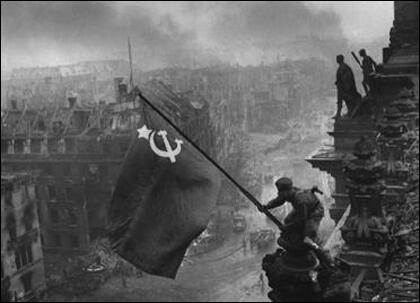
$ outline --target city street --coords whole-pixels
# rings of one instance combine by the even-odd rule
[[[261,301],[269,301],[266,295],[269,290],[266,278],[264,274],[264,283],[261,283],[261,262],[264,255],[275,250],[275,245],[266,251],[251,251],[249,240],[244,248],[244,238],[249,239],[249,232],[261,229],[271,228],[278,234],[276,227],[252,206],[238,211],[247,218],[247,230],[241,233],[228,232],[229,235],[221,247],[197,257],[188,258],[181,269],[175,281],[145,274],[140,278],[127,278],[127,288],[122,287],[121,278],[111,278],[99,289],[88,296],[79,299],[93,302],[106,301],[130,301],[134,302],[159,301],[232,301],[240,302]],[[272,173],[274,178],[282,176],[291,177],[297,185],[306,188],[316,184],[322,189],[321,175],[318,171],[311,168],[303,159],[320,142],[313,142],[309,144],[300,144],[299,149],[294,145],[289,144],[280,150],[265,155],[262,151],[269,146],[269,142],[275,142],[280,136],[256,134],[251,136],[253,147],[258,162],[264,163],[261,167],[263,173]],[[263,187],[262,195],[260,199],[264,203],[276,196],[276,190],[272,183],[265,183]],[[321,232],[326,239],[333,229],[334,225],[331,219],[327,217],[322,221]],[[274,212],[281,220],[291,210],[291,206],[287,204]]]

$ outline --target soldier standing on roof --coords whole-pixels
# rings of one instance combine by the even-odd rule
[[[333,118],[341,118],[341,113],[343,101],[346,103],[348,114],[350,116],[356,106],[360,103],[361,97],[357,90],[354,75],[352,70],[344,61],[344,55],[337,55],[336,61],[339,66],[337,70],[336,76],[337,96],[337,113]]]
[[[366,95],[368,95],[371,89],[371,84],[370,77],[376,73],[377,71],[377,65],[375,61],[369,56],[367,54],[365,49],[360,49],[359,54],[362,58],[362,62],[361,66],[363,73],[363,80],[362,84],[365,91]]]

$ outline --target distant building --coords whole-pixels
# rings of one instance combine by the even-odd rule
[[[35,196],[35,187],[32,178],[27,174],[2,174],[1,179],[1,292],[2,302],[33,301],[45,288],[45,283],[43,257],[38,214]]]
[[[209,102],[211,111],[217,111],[216,107],[224,101],[232,110],[232,117],[234,124],[245,130],[253,132],[260,132],[281,133],[287,128],[285,124],[286,120],[299,116],[304,108],[310,107],[309,102],[325,96],[332,93],[328,89],[328,81],[332,73],[331,64],[326,64],[323,60],[313,59],[291,61],[287,60],[270,65],[252,66],[243,67],[222,65],[196,69],[180,68],[167,68],[143,73],[144,80],[159,79],[177,92],[192,91],[198,92]],[[316,104],[318,110],[323,104]],[[307,104],[303,104],[304,99]]]
[[[128,74],[129,70],[129,62],[122,60],[104,60],[102,61],[87,61],[74,64],[48,67],[18,68],[12,70],[9,79],[2,83],[5,96],[2,95],[2,108],[6,107],[10,109],[21,109],[25,106],[36,109],[42,106],[47,107],[65,106],[64,100],[71,95],[77,95],[80,103],[84,104],[93,103],[97,103],[101,100],[106,100],[111,103],[114,99],[113,88],[113,78],[120,77]]]
[[[279,134],[290,128],[287,122],[291,119],[298,117],[305,109],[311,113],[323,108],[321,103],[310,105],[308,100],[314,101],[323,96],[330,94],[325,79],[332,74],[325,62],[317,59],[286,61],[268,66],[246,66],[248,67],[222,65],[196,69],[180,68],[167,68],[148,72],[143,74],[144,80],[158,79],[177,92],[191,92],[202,96],[209,102],[210,119],[214,132],[212,148],[213,156],[219,164],[239,180],[244,174],[245,164],[251,155],[245,155],[247,148],[246,138],[249,132],[266,132]],[[242,200],[240,195],[226,179],[222,184],[221,194],[218,203],[227,207],[236,204]],[[251,187],[248,180],[241,180],[246,186]],[[253,176],[247,179],[258,180],[259,176]],[[259,190],[253,190],[254,195],[259,195]]]
[[[117,81],[120,88],[117,92],[117,102],[112,104],[100,104],[88,107],[76,103],[74,98],[68,98],[66,107],[61,107],[36,111],[31,109],[6,111],[2,117],[2,169],[9,171],[23,170],[37,174],[35,181],[35,197],[38,203],[41,216],[41,229],[43,237],[43,248],[45,252],[69,255],[78,255],[87,253],[91,239],[104,234],[107,223],[107,207],[119,174],[119,169],[133,137],[133,131],[142,124],[143,106],[136,94],[137,87],[128,92],[126,87]],[[178,95],[163,84],[157,81],[152,81],[141,86],[142,93],[157,106],[193,140],[205,150],[213,149],[213,130],[210,124],[208,104],[203,98],[189,94]]]
[[[337,220],[341,217],[350,202],[346,186],[346,177],[343,171],[344,162],[352,156],[355,143],[363,136],[375,143],[379,135],[379,127],[378,122],[383,120],[387,111],[393,107],[395,103],[404,99],[403,95],[409,93],[413,95],[407,99],[413,99],[418,106],[419,78],[419,1],[394,1],[394,19],[393,26],[390,31],[390,44],[383,49],[383,61],[381,65],[382,71],[371,80],[373,89],[370,96],[366,98],[353,118],[344,117],[335,121],[333,129],[328,133],[334,140],[333,146],[322,146],[311,154],[307,159],[312,166],[330,174],[335,179],[335,188],[332,195],[335,200],[334,207],[331,211],[332,217]],[[380,153],[378,157],[385,157]],[[416,121],[414,117],[412,122]]]

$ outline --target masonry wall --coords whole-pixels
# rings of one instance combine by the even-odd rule
[[[37,208],[35,197],[35,190],[31,179],[27,175],[24,177],[17,177],[10,180],[4,180],[2,175],[1,216],[1,239],[2,253],[1,257],[2,267],[2,293],[4,282],[9,284],[8,292],[11,297],[10,301],[28,301],[38,296],[41,291],[45,289],[45,281],[42,249]]]

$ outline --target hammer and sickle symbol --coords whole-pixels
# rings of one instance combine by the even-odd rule
[[[171,163],[175,163],[176,161],[176,157],[181,151],[181,146],[184,142],[182,140],[176,139],[174,140],[176,144],[177,144],[175,149],[172,149],[172,147],[169,142],[167,138],[167,133],[165,130],[161,130],[157,132],[157,134],[162,137],[166,150],[161,150],[156,146],[154,137],[156,133],[154,130],[151,135],[149,140],[151,149],[152,149],[155,154],[161,157],[165,157],[169,159]]]

